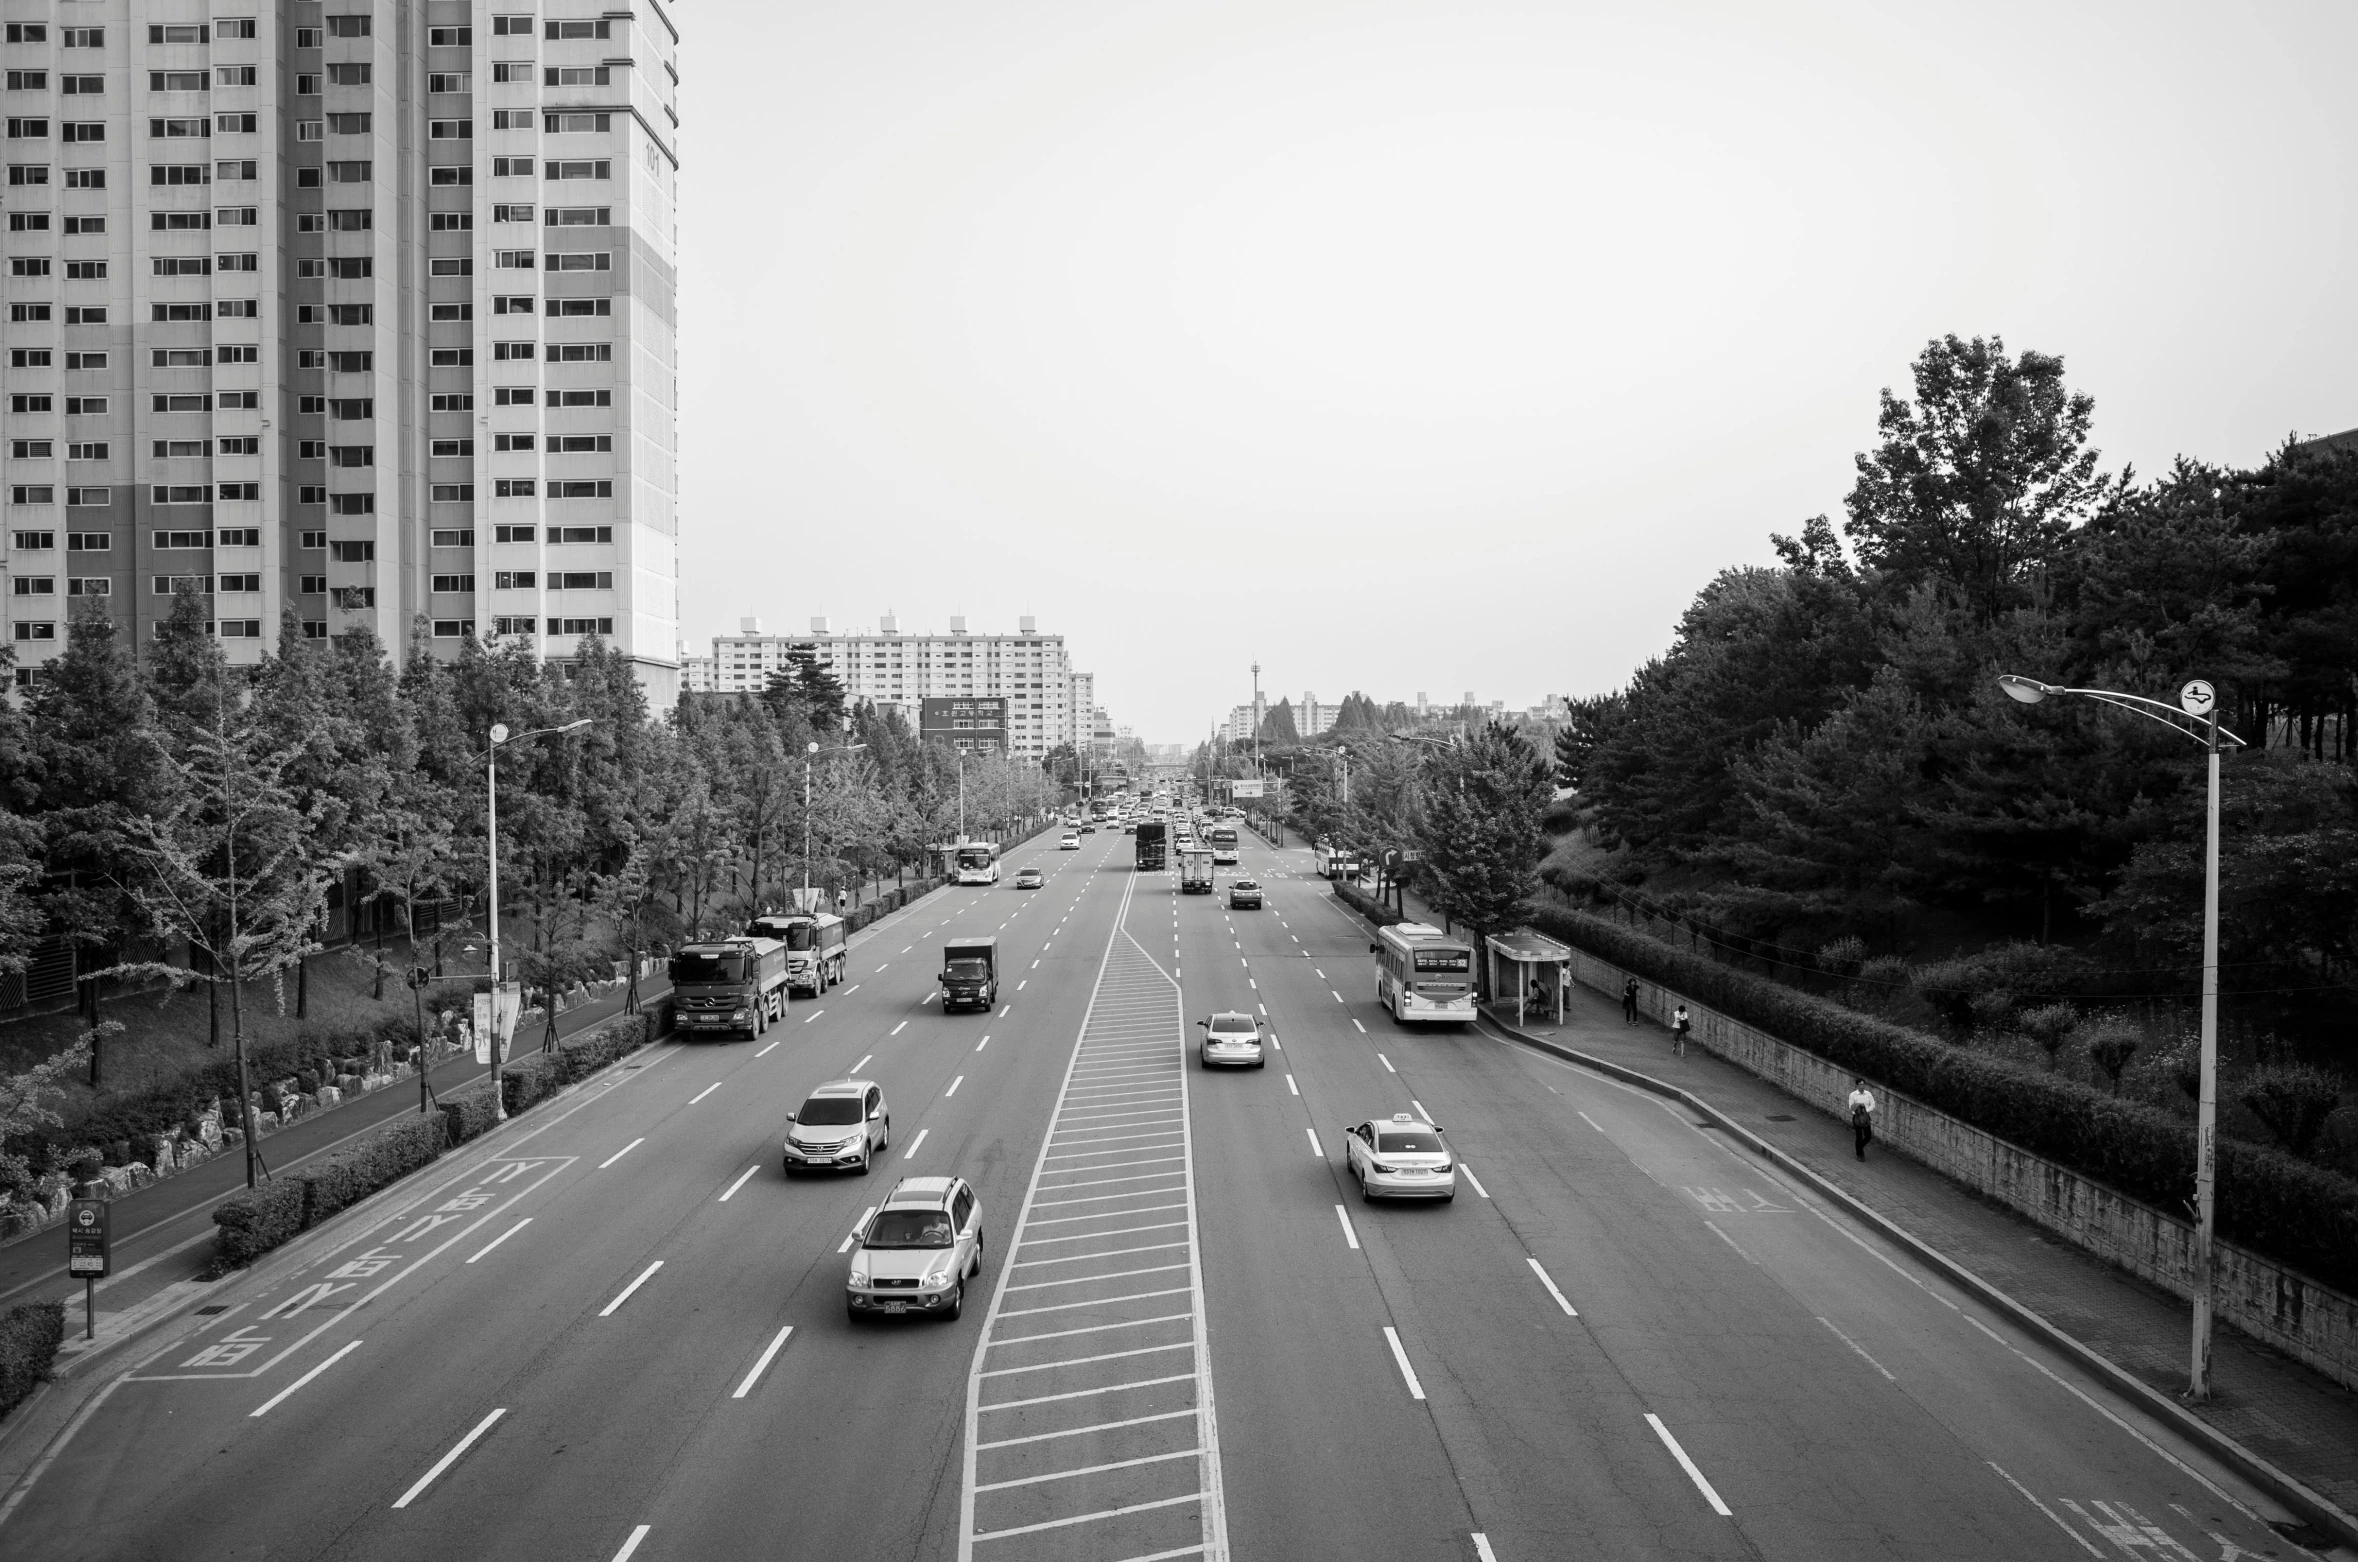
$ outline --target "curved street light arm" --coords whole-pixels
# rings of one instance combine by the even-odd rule
[[[2208,746],[2211,741],[2207,724],[2191,727],[2186,724],[2196,719],[2176,707],[2142,697],[2105,690],[2071,688],[2059,692],[2084,696],[2157,721],[2176,731]],[[2246,746],[2243,739],[2221,725],[2216,730],[2221,744],[2239,748]]]

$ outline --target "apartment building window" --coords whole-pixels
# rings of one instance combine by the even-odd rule
[[[300,27],[295,30],[295,39],[294,46],[299,49],[317,49],[321,47],[321,29],[312,27]]]
[[[302,637],[306,639],[327,639],[327,623],[321,620],[304,620],[301,624]]]
[[[182,186],[203,185],[210,182],[210,169],[204,164],[187,165],[151,165],[151,186]]]
[[[496,223],[533,223],[536,209],[532,203],[508,203],[495,205],[492,210],[492,220]]]
[[[494,130],[530,131],[534,128],[535,111],[528,109],[495,109],[492,115],[492,126]],[[529,171],[530,158],[511,159],[527,166],[514,171],[521,172]]]
[[[326,500],[326,491],[324,485],[303,485],[298,488],[297,503],[304,506],[323,504]]]
[[[205,211],[186,212],[172,211],[151,211],[151,231],[207,231],[212,226],[210,213]]]
[[[294,94],[298,96],[317,96],[320,92],[320,77],[314,73],[298,73],[295,78]]]
[[[52,353],[46,349],[13,349],[10,355],[10,364],[11,368],[51,367]]]
[[[205,71],[191,71],[150,71],[149,76],[149,91],[154,92],[204,92],[209,89]]]
[[[611,129],[611,115],[607,113],[546,113],[542,116],[544,132],[550,134],[564,134],[605,132]]]
[[[433,502],[441,503],[456,502],[473,502],[475,486],[471,483],[437,483],[430,486],[430,497]]]
[[[537,390],[533,387],[494,387],[494,404],[498,406],[521,405],[534,405]]]
[[[435,322],[467,322],[473,319],[473,306],[471,302],[435,303],[430,305],[430,319]]]
[[[60,140],[69,144],[86,144],[103,143],[106,139],[106,125],[102,122],[86,122],[64,121],[60,125]]]
[[[9,216],[9,232],[43,232],[50,231],[52,214],[45,212],[11,212]]]
[[[429,171],[431,185],[444,187],[472,185],[473,167],[465,165],[443,165],[432,167]]]
[[[555,499],[582,498],[612,498],[613,485],[611,480],[551,480],[548,497]]]
[[[341,135],[369,135],[373,129],[373,111],[332,112],[326,116],[327,127],[330,132]]]
[[[471,212],[447,212],[439,211],[430,213],[430,231],[470,231],[473,225]]]
[[[535,265],[535,252],[528,249],[495,250],[493,256],[494,269],[515,269],[532,270]]]
[[[51,262],[49,257],[36,257],[16,256],[10,258],[10,275],[20,277],[46,276],[51,274]]]
[[[572,226],[611,226],[611,207],[549,207],[546,212],[545,225],[553,227]]]
[[[429,45],[435,47],[470,47],[472,42],[472,26],[442,26],[429,28]]]
[[[313,550],[324,549],[327,544],[327,536],[323,530],[304,530],[299,532],[297,546],[299,550]]]
[[[551,252],[545,256],[545,269],[551,272],[603,272],[611,269],[611,252]]]
[[[474,594],[474,577],[469,574],[439,574],[431,577],[431,591],[442,594]]]
[[[437,368],[471,366],[475,360],[472,348],[432,348],[430,352],[430,366]]]
[[[67,416],[88,415],[104,415],[109,412],[110,398],[103,396],[70,396],[65,398],[64,409]],[[48,397],[40,397],[41,410],[47,410]],[[189,398],[169,397],[156,400],[177,402]],[[175,406],[168,409],[160,406],[156,410],[191,410]],[[201,403],[207,403],[210,399],[200,396],[193,399]],[[207,410],[201,405],[194,410]]]
[[[225,410],[260,410],[260,393],[257,389],[245,391],[227,391],[220,394],[218,400],[220,407]]]
[[[151,485],[150,502],[156,506],[200,505],[212,502],[210,485],[201,484],[185,485]],[[199,544],[179,544],[187,547]],[[168,545],[158,542],[159,547]]]
[[[369,231],[373,229],[373,210],[365,208],[332,210],[324,213],[329,231],[344,232]]]
[[[326,77],[329,85],[342,86],[363,86],[373,84],[373,66],[367,62],[330,63],[326,68]]]
[[[10,411],[15,413],[48,412],[53,410],[53,398],[45,394],[14,393],[10,398]]]
[[[430,409],[437,412],[470,411],[474,409],[475,401],[472,392],[462,393],[432,393],[430,400]]]
[[[430,72],[427,79],[429,94],[465,94],[471,92],[471,78],[468,72]]]
[[[533,589],[537,584],[537,572],[529,570],[516,571],[494,571],[494,588],[498,590]]]
[[[217,498],[223,502],[258,502],[261,497],[261,485],[256,481],[226,481],[217,485]]]
[[[184,586],[203,594],[211,594],[213,588],[212,577],[208,575],[157,575],[151,577],[151,594],[168,598]]]
[[[10,490],[10,501],[12,505],[49,505],[54,503],[54,485],[13,485]]]
[[[215,215],[218,225],[226,227],[237,226],[258,226],[258,208],[252,206],[217,208]]]
[[[214,23],[216,39],[257,39],[258,21],[254,18],[217,18]]]
[[[429,122],[429,140],[471,139],[473,135],[473,121],[469,119],[435,120]]]
[[[535,343],[528,341],[498,341],[493,344],[493,361],[532,361],[536,356]]]
[[[260,573],[235,573],[219,575],[217,589],[221,593],[260,592],[262,588]]]
[[[50,459],[54,453],[54,441],[47,439],[15,439],[10,443],[10,456],[16,459]]]
[[[112,490],[104,486],[78,486],[67,488],[67,503],[70,508],[94,509],[110,507]],[[88,534],[102,537],[106,534]]]
[[[604,65],[594,66],[545,67],[543,82],[546,87],[604,86],[610,85],[610,68]]]
[[[62,77],[60,83],[62,95],[70,96],[104,96],[104,76],[94,74],[69,74]]]
[[[52,531],[37,531],[19,530],[12,533],[12,545],[18,551],[54,551],[56,544],[56,534]]]
[[[219,622],[219,635],[223,638],[258,639],[262,637],[262,620],[258,618],[245,619],[224,619]]]
[[[553,635],[585,635],[590,634],[609,635],[613,633],[613,619],[609,617],[569,617],[565,618],[549,618],[548,623],[548,632]]]
[[[492,64],[492,79],[495,84],[516,83],[529,83],[532,78],[532,63],[528,61],[499,61]]]
[[[329,184],[369,184],[373,177],[373,166],[370,160],[344,160],[328,162],[326,166]]]
[[[110,577],[68,577],[68,596],[111,596],[113,582]]]
[[[360,540],[356,541],[334,541],[329,544],[329,555],[332,562],[349,563],[374,562],[376,554],[374,541]]]
[[[611,179],[611,160],[550,160],[545,163],[544,176],[550,180]]]
[[[104,48],[104,29],[99,27],[69,27],[62,30],[62,46],[66,48]]]
[[[259,344],[225,344],[215,350],[216,363],[224,365],[233,364],[259,364]]]
[[[537,528],[531,525],[500,525],[494,527],[494,540],[498,543],[515,543],[530,544],[536,540]]]
[[[528,452],[535,449],[536,435],[529,433],[503,433],[494,435],[494,452]]]
[[[151,354],[151,367],[161,368],[172,367],[202,367],[210,364],[212,355],[210,349],[152,349]]]
[[[10,320],[15,323],[44,322],[52,318],[50,305],[46,303],[26,302],[10,305]]]
[[[259,547],[261,543],[261,533],[258,527],[224,527],[216,531],[217,545],[221,547]]]
[[[335,606],[347,610],[373,609],[376,604],[376,589],[372,587],[342,587],[333,589],[331,596]]]
[[[535,165],[534,159],[527,157],[494,157],[492,171],[493,177],[532,177]]]
[[[474,273],[472,257],[438,257],[429,259],[429,275],[439,277],[470,276]]]
[[[432,530],[431,545],[436,547],[469,548],[474,547],[475,535],[472,528],[444,528]]]
[[[5,41],[9,43],[38,43],[47,41],[48,33],[46,23],[8,23],[5,30]]]
[[[514,497],[534,497],[537,493],[537,479],[498,479],[495,483],[495,497],[505,498]]]
[[[550,40],[604,39],[609,37],[609,22],[603,18],[591,20],[551,20],[545,23],[545,39]]]
[[[8,70],[5,74],[5,85],[7,90],[48,90],[48,73],[43,70]]]
[[[610,452],[612,448],[612,434],[551,436],[547,447],[551,453],[566,454],[575,453]]]
[[[65,368],[69,371],[105,371],[109,366],[109,354],[105,352],[89,351],[80,351],[66,353]]]
[[[551,526],[547,540],[553,545],[566,544],[610,544],[613,540],[613,528],[609,525],[595,526]]]
[[[254,299],[216,300],[214,311],[217,318],[259,318],[259,301]]]
[[[49,175],[50,171],[48,165],[33,165],[11,164],[8,168],[7,184],[12,187],[27,186],[44,186],[50,183]]]
[[[496,617],[493,621],[493,635],[505,635],[512,634],[527,638],[534,636],[537,620],[530,617]]]
[[[13,582],[13,594],[19,596],[52,596],[56,594],[55,578],[16,576]]]
[[[304,119],[296,121],[296,140],[300,143],[318,142],[324,139],[324,121],[317,119]],[[308,174],[315,170],[303,170]]]
[[[495,316],[516,314],[531,315],[535,309],[535,301],[531,295],[494,295],[492,299],[492,311]]]
[[[202,24],[173,24],[169,25],[150,25],[148,29],[148,40],[150,44],[171,44],[204,43],[208,41],[207,27]]]
[[[546,361],[554,363],[607,362],[612,361],[612,343],[550,343],[546,350]]]
[[[474,620],[448,619],[437,619],[432,621],[432,635],[436,638],[471,638],[475,632]]]
[[[534,31],[533,24],[534,18],[528,14],[495,15],[492,19],[493,36],[517,36],[530,37]]]
[[[329,401],[329,417],[341,421],[365,421],[373,419],[373,398],[334,398]]]
[[[213,128],[217,134],[256,133],[258,126],[258,116],[253,113],[217,113],[214,117]]]
[[[431,441],[430,452],[434,458],[471,458],[474,453],[474,442],[472,438],[436,438]]]
[[[330,513],[341,515],[362,515],[375,513],[375,495],[371,493],[340,493],[331,495]]]
[[[356,469],[374,467],[375,449],[373,445],[338,445],[329,447],[330,464],[341,469]]]
[[[112,535],[107,532],[68,532],[67,537],[68,552],[112,552]]]

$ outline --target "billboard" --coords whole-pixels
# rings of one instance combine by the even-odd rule
[[[1232,797],[1239,799],[1248,798],[1259,798],[1265,795],[1265,781],[1261,779],[1238,779],[1231,782]]]

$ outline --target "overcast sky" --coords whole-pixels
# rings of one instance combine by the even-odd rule
[[[1062,634],[1114,718],[1151,742],[1194,741],[1261,677],[1269,695],[1538,699],[1614,687],[1666,644],[1682,606],[1721,567],[1772,560],[1766,534],[1839,509],[1877,404],[1930,336],[1988,334],[2065,357],[2070,382],[2094,395],[2105,463],[2153,472],[2179,453],[2249,464],[2285,438],[2358,426],[2352,227],[2358,4],[1632,0],[1242,0],[1238,3],[710,0],[683,5],[681,625],[694,650],[747,614],[798,632],[809,619],[1011,631],[1021,613]]]

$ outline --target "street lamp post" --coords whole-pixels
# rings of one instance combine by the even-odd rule
[[[2222,745],[2245,746],[2244,741],[2218,723],[2215,689],[2207,682],[2193,679],[2180,689],[2178,706],[2116,691],[2061,687],[2007,673],[1998,679],[2007,695],[2028,705],[2059,695],[2086,697],[2143,715],[2204,744],[2207,754],[2206,826],[2195,1209],[2198,1229],[2193,1262],[2193,1311],[2188,1400],[2208,1401],[2214,1304],[2213,1293],[2216,1163],[2220,789]]]
[[[566,724],[512,735],[504,722],[492,725],[485,757],[487,777],[488,940],[492,988],[490,1058],[494,1121],[505,1121],[506,1114],[500,1076],[503,1063],[504,1038],[499,1022],[499,1002],[502,971],[499,912],[499,877],[497,837],[497,779],[496,758],[499,748],[513,740],[576,732],[590,726],[594,718],[585,717]],[[549,1001],[555,1003],[553,989]]]

